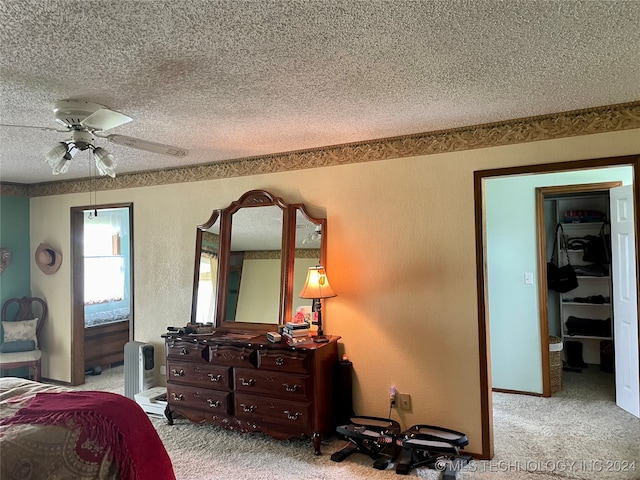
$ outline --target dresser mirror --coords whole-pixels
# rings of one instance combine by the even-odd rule
[[[311,301],[297,298],[306,277],[307,268],[324,262],[326,220],[310,216],[303,204],[290,204],[264,190],[253,190],[245,194],[226,208],[214,211],[206,223],[197,227],[192,309],[191,322],[211,324],[215,327],[234,330],[273,330],[293,317],[297,311],[310,312]]]
[[[323,224],[307,216],[303,208],[296,208],[295,251],[293,273],[293,316],[299,311],[311,314],[311,304],[309,300],[299,298],[298,294],[302,289],[307,276],[308,268],[321,264],[323,264],[322,247],[322,241],[323,237],[322,232]]]
[[[208,222],[197,227],[196,240],[196,252],[193,296],[191,318],[191,323],[213,324],[215,320],[216,307],[218,291],[217,284],[219,259],[220,233],[220,211],[214,211]]]

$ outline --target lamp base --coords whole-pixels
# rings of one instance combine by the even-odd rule
[[[313,342],[316,343],[328,343],[330,339],[323,335],[318,335],[314,337],[313,338]]]

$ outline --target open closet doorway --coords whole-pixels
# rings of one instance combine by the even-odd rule
[[[102,369],[124,363],[124,346],[133,336],[133,205],[128,203],[86,207],[75,207],[71,209],[72,264],[72,308],[71,383],[76,386],[85,382],[85,374],[100,374]]]
[[[535,187],[543,185],[556,185],[613,181],[618,179],[607,175],[615,170],[607,167],[627,167],[629,182],[637,185],[640,177],[640,156],[621,157],[489,170],[475,172],[476,232],[478,287],[478,305],[483,445],[483,458],[493,458],[493,414],[492,393],[493,389],[514,393],[524,393],[543,396],[543,367],[548,368],[548,332],[543,332],[539,311],[539,291],[546,288],[546,258],[538,259],[536,242]],[[583,180],[579,177],[590,169],[600,169],[604,178]],[[487,187],[495,181],[506,184],[499,197],[493,197],[493,189]],[[496,214],[489,206],[500,201],[503,209]],[[561,174],[577,175],[578,179],[567,181]],[[632,201],[637,211],[638,197],[633,195]],[[632,289],[637,293],[637,272]],[[636,299],[634,307],[636,325],[638,307]],[[638,349],[638,336],[630,341]],[[558,179],[548,184],[547,179],[556,175]],[[637,220],[633,225],[637,235]],[[535,185],[534,178],[543,182]]]
[[[617,384],[624,383],[628,367],[627,362],[620,362],[620,368],[614,370],[614,351],[625,360],[638,355],[625,350],[631,347],[628,342],[622,342],[615,348],[613,331],[621,328],[613,308],[614,288],[620,291],[620,280],[614,285],[612,271],[612,254],[620,256],[619,245],[610,241],[611,221],[610,190],[623,186],[621,181],[612,182],[563,185],[536,188],[536,204],[538,263],[544,270],[547,260],[552,260],[557,267],[570,264],[576,275],[576,287],[558,292],[548,288],[539,288],[539,313],[542,350],[543,396],[547,397],[561,390],[566,376],[575,373],[582,373],[584,368],[598,369],[611,375],[613,391]],[[549,356],[544,348],[545,337],[562,346],[563,363],[550,365]],[[594,253],[589,243],[603,245],[606,249]],[[599,177],[599,170],[594,170],[594,176]],[[605,389],[609,382],[600,385]],[[540,271],[545,278],[547,273]]]

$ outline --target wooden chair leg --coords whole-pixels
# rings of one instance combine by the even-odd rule
[[[33,376],[34,381],[39,382],[40,382],[40,362],[39,362],[34,365],[33,370],[34,371]]]

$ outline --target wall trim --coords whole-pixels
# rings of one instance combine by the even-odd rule
[[[0,195],[29,196],[43,196],[140,187],[254,175],[409,157],[453,152],[593,134],[640,128],[640,101],[571,111],[436,131],[288,152],[278,154],[250,157],[184,167],[119,175],[114,179],[104,177],[52,182],[29,185],[0,183]]]
[[[512,394],[523,395],[534,396],[543,398],[543,394],[534,392],[505,389],[497,388],[492,388],[492,392],[497,393]]]

